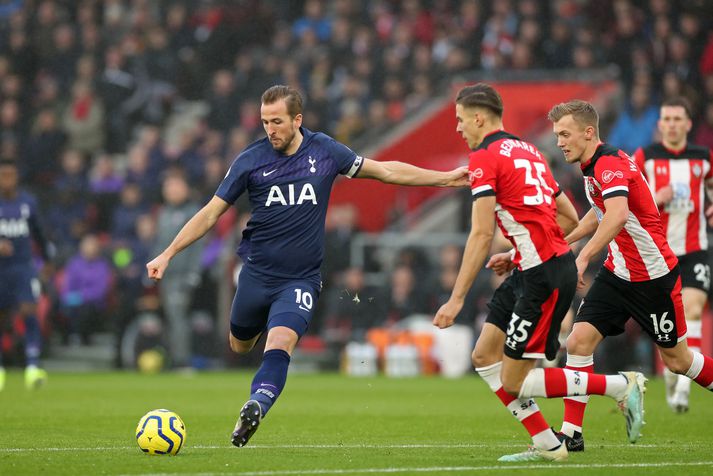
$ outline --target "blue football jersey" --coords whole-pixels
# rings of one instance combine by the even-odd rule
[[[303,278],[318,274],[324,252],[325,219],[332,185],[338,174],[354,177],[362,167],[363,159],[343,144],[322,133],[314,133],[302,127],[303,140],[297,152],[290,156],[285,156],[274,149],[267,138],[255,142],[246,148],[234,161],[224,179],[217,190],[216,195],[232,205],[242,193],[247,190],[252,207],[252,213],[237,252],[246,265],[256,271],[267,275],[286,278]]]
[[[39,225],[37,203],[35,197],[25,191],[20,191],[13,200],[0,197],[0,239],[6,239],[12,242],[13,254],[9,256],[0,256],[0,266],[9,266],[19,264],[30,264],[32,260],[32,239],[36,240],[45,258],[47,258],[47,243]]]

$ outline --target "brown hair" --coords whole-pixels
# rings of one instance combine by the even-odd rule
[[[662,102],[661,107],[667,106],[676,107],[676,106],[681,107],[684,109],[688,119],[692,119],[691,110],[692,112],[691,103],[685,97],[681,96],[671,97],[666,99]]]
[[[557,104],[548,112],[548,119],[553,122],[558,121],[567,115],[572,115],[576,122],[584,126],[593,126],[598,136],[599,130],[599,117],[597,111],[591,103],[581,100],[573,100],[571,101]]]
[[[283,85],[275,85],[266,90],[261,97],[262,104],[272,104],[284,98],[289,115],[293,118],[302,113],[303,100],[299,92],[295,89],[291,87]]]
[[[498,92],[491,86],[485,83],[478,83],[471,86],[466,86],[459,91],[455,102],[466,108],[473,108],[478,107],[485,108],[495,114],[498,118],[502,118],[503,108],[503,104],[502,99]]]

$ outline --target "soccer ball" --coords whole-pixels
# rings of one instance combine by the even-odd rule
[[[142,417],[139,422],[136,431],[136,438],[139,448],[144,452],[151,455],[161,455],[165,454],[176,455],[184,445],[186,436],[186,431],[185,424],[177,414],[169,410],[163,409],[157,409],[149,412]]]

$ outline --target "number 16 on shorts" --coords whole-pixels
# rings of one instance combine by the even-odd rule
[[[674,329],[674,321],[668,318],[668,311],[663,313],[660,317],[655,314],[649,314],[653,324],[654,332],[656,336],[656,340],[659,342],[671,342],[671,334]]]

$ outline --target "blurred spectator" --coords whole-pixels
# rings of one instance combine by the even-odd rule
[[[111,153],[116,153],[125,151],[132,123],[132,119],[143,103],[137,78],[129,69],[126,64],[124,55],[118,47],[110,46],[106,51],[104,61],[105,66],[97,82],[97,92],[109,114],[106,115],[105,129],[107,136],[106,150]]]
[[[340,275],[335,285],[331,287],[324,297],[325,302],[323,331],[322,335],[328,343],[333,344],[343,345],[350,341],[362,341],[370,328],[381,326],[385,324],[385,301],[384,296],[378,288],[365,285],[364,271],[357,267],[351,267],[344,270]]]
[[[413,269],[406,265],[397,265],[391,274],[386,324],[390,325],[414,314],[429,313],[426,295],[418,290],[416,284],[416,274]]]
[[[608,142],[617,147],[631,154],[638,148],[649,144],[652,140],[655,132],[658,119],[658,111],[656,107],[651,101],[648,89],[637,85],[631,90],[630,103],[620,114],[608,135]]]
[[[325,41],[330,38],[331,30],[331,23],[329,19],[324,13],[324,8],[321,0],[307,0],[304,7],[304,15],[295,21],[293,27],[293,32],[296,38],[302,38],[305,33],[310,31],[315,34],[319,41]]]
[[[235,88],[235,84],[233,76],[229,70],[219,70],[214,74],[212,82],[212,87],[208,97],[208,104],[209,110],[207,120],[208,126],[224,133],[231,129],[237,121],[240,103]]]
[[[128,183],[121,189],[119,202],[114,209],[112,213],[111,236],[117,240],[125,240],[129,241],[135,238],[135,225],[139,217],[149,212],[149,208],[143,198],[141,188],[135,183]]]
[[[326,223],[324,258],[322,268],[322,279],[327,283],[331,284],[337,274],[347,269],[351,262],[351,242],[355,234],[359,231],[357,227],[357,209],[351,204],[341,204],[330,207]]]
[[[59,156],[65,145],[67,138],[65,133],[59,129],[58,119],[55,111],[50,108],[46,108],[39,111],[28,138],[24,157],[21,163],[24,178],[39,191],[44,198],[52,191],[50,190],[60,171]]]
[[[161,305],[169,328],[171,361],[173,366],[180,367],[188,365],[191,345],[189,314],[193,290],[199,285],[201,277],[201,267],[202,243],[198,242],[172,259],[172,265],[158,285],[160,292]],[[178,232],[199,209],[198,205],[191,199],[189,186],[186,179],[182,174],[175,172],[166,176],[162,188],[164,204],[159,211],[157,222],[157,235],[151,255],[156,256],[170,244]]]
[[[69,342],[75,344],[88,344],[92,333],[106,327],[108,298],[112,283],[112,271],[109,262],[101,255],[101,245],[97,237],[92,234],[87,234],[81,240],[79,252],[71,258],[64,269],[61,293],[61,309],[68,323]]]
[[[695,135],[694,142],[700,145],[705,146],[713,150],[713,99],[706,104],[703,116],[703,119],[697,127]]]
[[[123,176],[119,174],[115,167],[114,163],[110,156],[102,153],[96,160],[90,172],[89,184],[91,195],[91,200],[96,208],[95,231],[102,232],[107,232],[110,230],[114,209],[117,203],[120,192],[124,186],[124,181]]]
[[[72,98],[63,115],[62,126],[68,137],[68,145],[72,148],[90,154],[98,152],[104,145],[104,108],[100,101],[94,94],[92,86],[86,82],[80,81],[73,84],[72,89]]]

